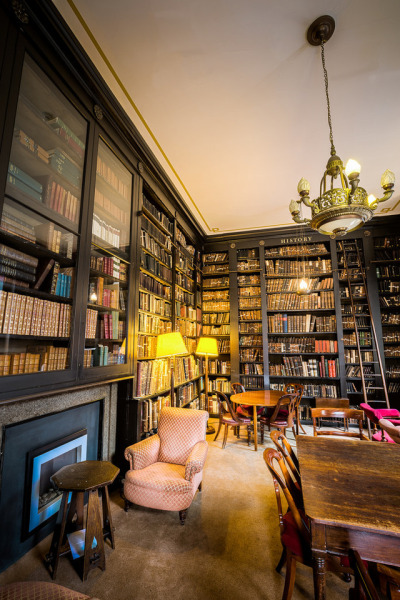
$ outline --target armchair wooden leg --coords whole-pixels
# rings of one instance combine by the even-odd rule
[[[221,429],[222,424],[220,421],[217,432],[215,436],[214,441],[217,439]]]
[[[199,492],[203,491],[202,490],[202,483],[201,481],[198,487]]]
[[[222,445],[222,449],[224,449],[226,445],[228,433],[228,425],[225,425],[224,436]]]
[[[125,498],[124,501],[124,511],[127,512],[128,512],[129,509],[132,504]]]
[[[276,569],[277,572],[280,573],[287,559],[286,548],[283,548],[281,556],[277,566]]]
[[[185,524],[186,517],[187,515],[187,510],[189,509],[184,509],[186,510],[179,511],[179,515],[180,523],[183,527]]]

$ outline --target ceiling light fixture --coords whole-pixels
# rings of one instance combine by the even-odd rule
[[[395,175],[388,169],[382,174],[381,185],[384,191],[383,197],[377,199],[372,195],[368,195],[365,189],[359,186],[360,165],[354,160],[350,159],[344,169],[342,161],[336,154],[333,138],[328,87],[328,77],[325,63],[324,46],[333,34],[335,27],[335,21],[330,15],[324,15],[313,22],[307,31],[307,40],[312,45],[321,47],[321,57],[324,77],[330,135],[331,155],[327,163],[325,172],[321,180],[319,197],[313,200],[309,199],[310,184],[304,177],[300,180],[297,188],[301,200],[292,200],[289,207],[293,220],[297,223],[305,223],[322,234],[329,235],[333,238],[344,235],[358,228],[371,219],[379,203],[389,200],[394,192]],[[302,203],[311,209],[311,219],[302,217]],[[340,177],[340,187],[334,187],[334,179]],[[327,180],[330,176],[330,188],[327,189]]]

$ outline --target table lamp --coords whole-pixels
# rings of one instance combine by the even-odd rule
[[[156,358],[172,358],[170,367],[171,375],[171,406],[175,406],[174,378],[175,362],[175,357],[189,354],[180,332],[171,332],[169,333],[161,334],[157,336]]]
[[[198,343],[196,350],[196,354],[201,356],[205,356],[205,390],[206,406],[206,410],[208,410],[208,357],[218,357],[218,348],[217,339],[209,337],[200,337]],[[215,429],[211,425],[207,425],[207,433],[214,433]]]

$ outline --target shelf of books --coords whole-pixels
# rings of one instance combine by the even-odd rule
[[[230,351],[230,301],[229,278],[229,259],[228,252],[212,252],[203,254],[203,264],[202,271],[203,275],[202,318],[203,324],[202,335],[217,338],[219,355],[217,359],[209,359],[208,393],[211,394],[208,399],[208,409],[211,414],[218,414],[217,402],[212,396],[213,391],[219,391],[230,394],[230,376],[231,372]]]
[[[181,229],[177,226],[176,233],[176,238],[177,242],[175,250],[175,330],[180,331],[188,350],[189,354],[194,354],[196,349],[197,341],[197,318],[195,268],[194,262],[195,256],[195,250],[194,246],[188,243],[185,235]]]
[[[388,393],[391,405],[396,408],[400,408],[400,235],[374,238],[374,258],[371,265],[375,270],[378,284],[384,350],[385,370]]]
[[[71,368],[71,344],[73,323],[75,272],[79,242],[80,208],[87,129],[87,122],[35,64],[26,56],[20,87],[0,225],[0,337],[2,348],[0,355],[0,376],[13,376],[40,372],[61,371],[68,372]]]
[[[264,389],[264,375],[263,352],[261,294],[261,276],[259,252],[259,248],[251,248],[247,249],[238,249],[237,254],[237,275],[238,309],[239,353],[240,375],[240,381],[246,390]]]
[[[132,183],[132,175],[122,162],[104,141],[100,138],[97,158],[90,261],[90,273],[86,313],[84,368],[103,367],[126,363],[126,317],[128,306],[128,276],[129,272]]]
[[[285,385],[295,380],[304,384],[304,399],[319,397],[338,397],[338,382],[339,378],[336,315],[335,317],[332,266],[328,243],[317,243],[290,245],[266,248],[265,255],[268,337],[270,389],[284,389]],[[301,278],[306,281],[309,293],[302,295],[298,294]],[[302,408],[302,418],[309,418],[309,407],[305,404]]]

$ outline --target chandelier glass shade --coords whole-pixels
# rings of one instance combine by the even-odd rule
[[[302,177],[297,187],[300,199],[291,201],[289,207],[293,220],[297,223],[307,224],[320,233],[333,237],[342,236],[358,228],[371,219],[378,204],[390,199],[394,191],[395,175],[387,169],[383,174],[381,180],[381,186],[384,192],[382,198],[376,198],[372,195],[368,195],[365,189],[359,186],[360,165],[354,160],[350,159],[344,168],[342,160],[336,153],[333,140],[327,73],[325,65],[324,45],[329,39],[334,31],[335,23],[331,16],[323,16],[316,20],[310,27],[306,36],[311,45],[321,45],[321,56],[324,75],[328,114],[328,121],[330,132],[331,154],[321,181],[319,196],[312,201],[310,197],[310,183]],[[311,209],[311,219],[302,217],[302,204]]]

